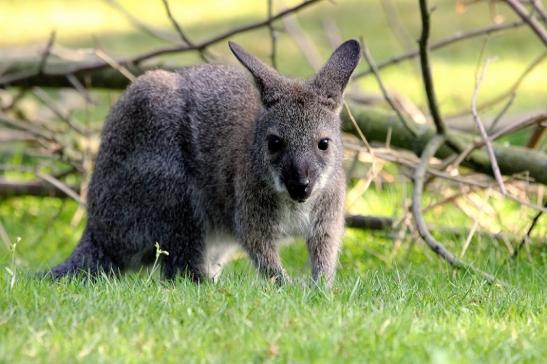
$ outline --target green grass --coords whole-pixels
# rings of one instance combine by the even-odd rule
[[[102,277],[95,281],[68,279],[56,282],[36,277],[34,273],[61,261],[75,244],[84,222],[69,227],[77,204],[50,199],[39,201],[29,198],[9,201],[0,205],[1,219],[11,236],[21,235],[22,239],[17,245],[14,263],[8,250],[0,246],[0,363],[144,362],[329,362],[504,363],[518,362],[541,363],[547,359],[547,319],[545,303],[547,296],[547,251],[543,240],[547,227],[543,222],[539,225],[529,251],[514,262],[508,261],[505,247],[489,239],[475,238],[464,258],[511,284],[508,288],[493,286],[466,272],[455,272],[411,236],[400,248],[394,249],[392,239],[383,235],[348,229],[341,254],[338,278],[331,292],[311,284],[304,243],[298,242],[283,249],[283,260],[294,282],[280,288],[259,278],[246,257],[240,257],[228,265],[219,282],[196,285],[182,278],[175,282],[162,282],[156,274],[149,280],[149,270],[128,273],[118,278]],[[442,236],[443,241],[456,253],[461,249],[462,237]],[[370,189],[366,195],[371,199],[381,199],[382,193]],[[5,266],[16,272],[13,289]],[[387,190],[394,200],[397,191]]]
[[[386,235],[347,230],[341,253],[338,278],[332,292],[310,285],[306,251],[301,241],[283,250],[283,260],[295,283],[279,288],[259,278],[245,257],[229,264],[219,283],[195,286],[182,278],[174,283],[163,282],[146,270],[112,278],[102,277],[94,282],[78,279],[55,282],[38,278],[33,274],[60,262],[71,252],[82,231],[86,218],[79,219],[75,202],[51,199],[21,198],[0,201],[0,222],[11,240],[21,236],[14,257],[0,240],[0,363],[149,362],[352,362],[480,363],[547,362],[547,248],[547,218],[540,220],[528,249],[514,262],[509,261],[504,243],[479,236],[474,237],[464,259],[510,283],[508,288],[488,285],[474,275],[454,271],[432,254],[415,236],[409,235],[399,247]],[[49,31],[56,27],[59,45],[71,47],[92,47],[94,35],[110,55],[133,54],[165,45],[138,32],[102,1],[12,0],[0,2],[0,58],[15,55],[13,48],[45,43]],[[303,28],[317,44],[322,57],[327,57],[330,50],[321,22],[326,16],[336,20],[343,38],[364,36],[378,62],[403,51],[387,25],[379,1],[347,0],[321,4],[298,15]],[[432,53],[432,62],[439,102],[444,115],[469,108],[477,60],[484,40],[478,39]],[[485,204],[484,193],[458,201],[466,214],[455,208],[433,209],[425,215],[430,224],[469,228],[477,219],[490,230],[522,236],[535,212],[494,196],[490,205]],[[172,2],[173,12],[193,39],[199,40],[228,29],[264,18],[266,1],[245,0],[236,5],[211,0],[203,1]],[[479,97],[484,101],[501,93],[544,48],[527,28],[489,38],[485,55],[498,57],[488,70]],[[348,212],[399,217],[411,190],[397,183],[384,183],[382,187],[373,185],[363,196],[357,189],[348,193]],[[433,17],[432,41],[456,32],[475,29],[492,22],[488,2],[470,7],[462,15],[456,12],[453,0],[430,1],[438,6]],[[524,82],[510,112],[518,113],[544,108],[547,62],[542,63]],[[426,109],[420,78],[411,63],[383,71],[384,83]],[[279,69],[285,74],[305,76],[312,72],[293,41],[286,33],[279,33]],[[92,93],[100,102],[92,107],[76,106],[73,114],[81,122],[98,128],[120,92],[102,91]],[[121,2],[144,22],[166,31],[171,29],[159,2],[125,0]],[[412,41],[420,31],[416,0],[395,2]],[[269,47],[267,31],[260,31],[234,38],[267,61]],[[0,148],[0,163],[29,165],[41,162],[24,151]],[[446,235],[437,236],[454,252],[460,254],[465,237]],[[175,56],[161,58],[168,64],[188,64],[200,61],[194,56]],[[212,49],[224,62],[234,62],[223,42]],[[356,84],[363,92],[378,92],[375,80],[369,78]],[[527,140],[527,131],[504,141],[521,144]],[[515,18],[501,5],[496,8],[508,21]],[[37,104],[27,100],[25,111],[36,112]],[[20,173],[5,173],[4,177],[33,178]],[[66,94],[51,93],[71,107]],[[5,268],[16,272],[13,288],[9,288],[12,277]],[[442,198],[427,194],[425,203]],[[386,167],[391,174],[400,173],[391,166]],[[495,108],[485,114],[495,114]]]
[[[290,362],[433,362],[437,363],[510,362],[544,362],[546,358],[545,274],[539,261],[536,266],[520,264],[497,271],[519,287],[506,289],[488,285],[467,274],[455,274],[439,264],[404,265],[388,268],[372,265],[358,273],[343,261],[339,279],[331,293],[301,282],[279,288],[257,279],[245,262],[236,262],[218,284],[195,285],[182,279],[174,284],[152,281],[148,283],[143,275],[131,274],[118,279],[103,278],[93,283],[77,280],[67,280],[57,283],[24,276],[18,278],[12,291],[4,284],[0,298],[0,360],[7,363],[24,362],[257,362],[269,361]],[[301,249],[294,248],[289,254],[302,253]]]

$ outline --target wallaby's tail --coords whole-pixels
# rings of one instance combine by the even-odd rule
[[[108,272],[113,269],[113,264],[111,260],[97,244],[93,240],[92,235],[87,226],[78,245],[68,259],[61,264],[51,269],[50,273],[53,278],[56,279],[69,275],[74,275],[82,273],[88,273],[92,275],[96,275],[102,271]]]

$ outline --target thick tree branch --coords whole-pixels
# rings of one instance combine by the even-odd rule
[[[384,144],[389,134],[392,147],[409,150],[420,156],[426,145],[435,133],[434,129],[427,125],[412,125],[420,131],[417,137],[411,134],[400,122],[396,116],[390,113],[355,107],[351,110],[358,125],[369,141]],[[547,185],[547,154],[543,152],[520,147],[493,144],[493,148],[501,173],[505,175],[528,174],[533,181]],[[461,163],[465,166],[482,173],[492,175],[492,169],[490,161],[486,152],[482,150],[475,150]],[[472,145],[475,139],[473,135],[457,131],[449,131],[447,137],[458,141],[463,149],[468,145]],[[343,130],[359,137],[347,113],[342,113],[343,121]],[[444,159],[454,154],[453,150],[446,146],[442,146],[435,156]],[[542,120],[543,114],[540,114],[530,120]]]
[[[142,62],[164,55],[176,53],[180,53],[192,51],[203,51],[208,47],[242,33],[265,27],[274,22],[290,14],[292,14],[319,2],[323,0],[308,0],[278,13],[271,17],[261,21],[245,25],[225,32],[212,37],[202,42],[197,42],[192,45],[179,45],[156,49],[139,55],[123,59],[115,60],[119,65],[123,66],[133,73],[138,74],[143,72],[133,72],[132,68],[139,69]],[[108,63],[102,60],[67,66],[66,65],[60,69],[50,70],[45,69],[43,73],[50,77],[44,78],[41,72],[31,71],[27,68],[19,68],[19,72],[16,73],[9,70],[0,78],[0,86],[12,85],[10,86],[39,85],[45,86],[47,85],[37,82],[41,75],[43,82],[49,81],[48,86],[59,87],[71,87],[66,77],[71,74],[75,76],[81,81],[93,71],[105,70],[110,67]],[[114,85],[120,86],[119,79],[113,82],[108,80],[103,80],[103,84]],[[127,81],[123,79],[121,87],[114,88],[122,88],[127,85]],[[105,77],[106,73],[101,75]],[[108,76],[112,76],[111,72]]]

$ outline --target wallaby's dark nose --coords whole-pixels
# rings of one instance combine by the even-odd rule
[[[310,179],[308,177],[304,177],[297,180],[291,180],[287,181],[286,186],[288,191],[291,198],[299,202],[303,202],[309,197],[311,193],[312,187],[310,183]]]

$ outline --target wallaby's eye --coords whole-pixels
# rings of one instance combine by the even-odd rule
[[[324,151],[328,149],[329,145],[329,141],[331,141],[327,138],[324,138],[319,141],[318,146],[319,149]]]
[[[269,135],[267,138],[268,144],[268,148],[271,154],[272,153],[276,153],[282,150],[284,144],[282,140],[282,139],[275,135]]]

